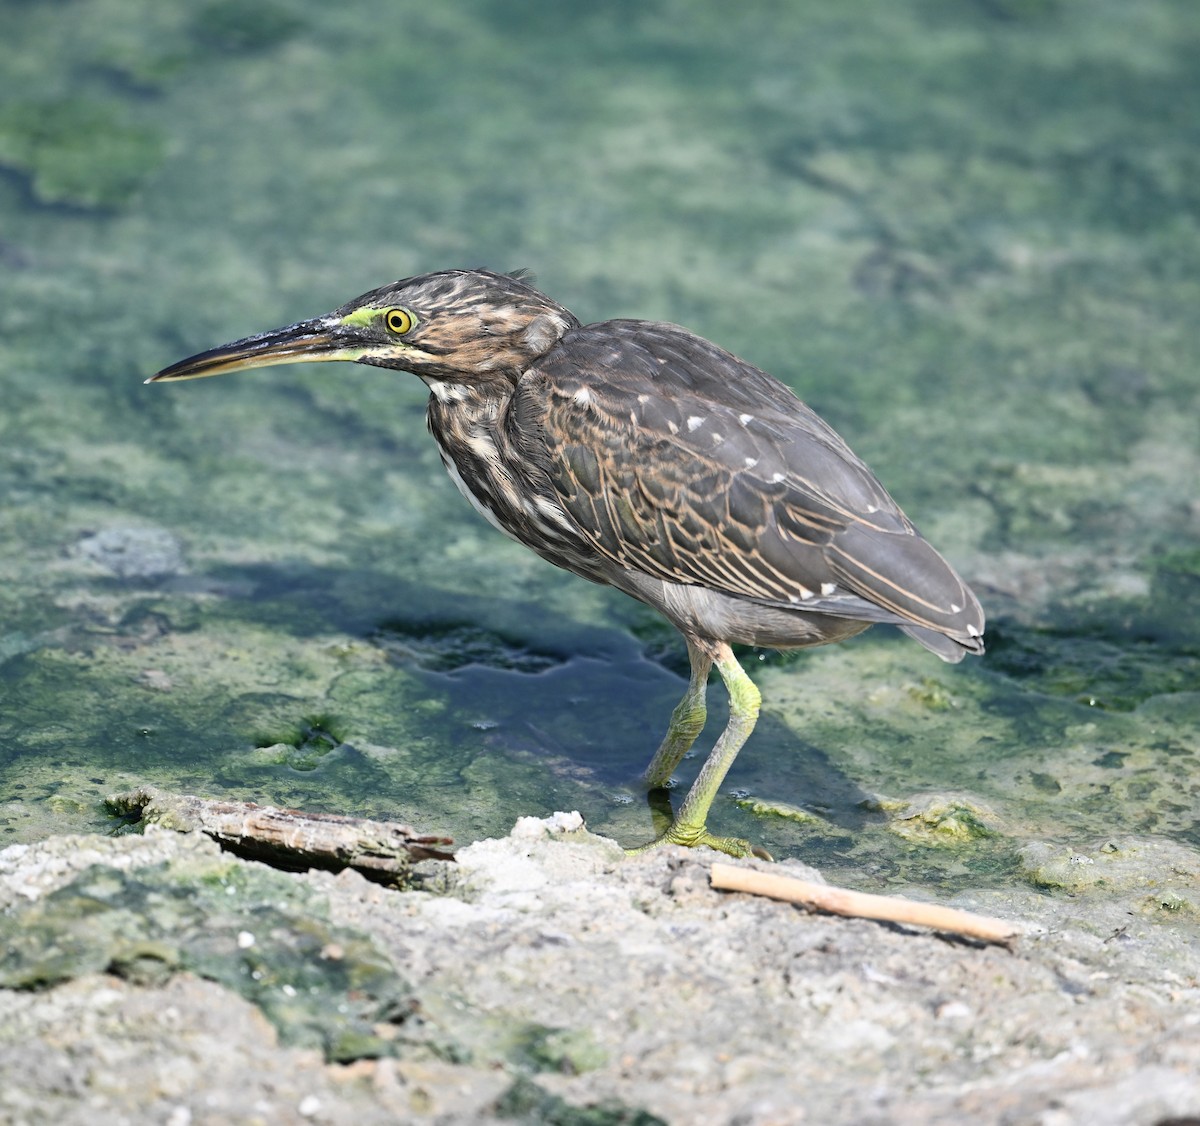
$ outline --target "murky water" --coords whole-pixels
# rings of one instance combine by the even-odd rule
[[[423,388],[411,377],[354,366],[294,367],[175,387],[143,387],[146,374],[200,348],[323,311],[395,277],[451,266],[533,267],[543,288],[586,320],[634,315],[683,323],[782,377],[846,435],[926,533],[974,585],[990,614],[989,656],[952,668],[880,629],[841,647],[790,657],[746,653],[767,707],[714,809],[712,824],[863,885],[920,882],[951,887],[1031,878],[1020,849],[1035,839],[1084,850],[1119,832],[1200,845],[1200,430],[1200,188],[1195,130],[1200,13],[1186,1],[1076,6],[1036,0],[811,5],[398,3],[155,4],[147,0],[0,2],[0,484],[0,843],[108,825],[101,796],[135,782],[405,820],[463,840],[504,831],[518,815],[579,807],[594,827],[632,843],[650,836],[651,815],[635,783],[682,689],[683,646],[642,606],[554,570],[483,525],[445,478],[423,426]]]

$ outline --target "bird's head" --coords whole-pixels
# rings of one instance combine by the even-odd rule
[[[411,372],[427,380],[475,384],[498,380],[511,380],[579,323],[571,313],[537,291],[523,276],[455,269],[406,279],[363,295],[331,313],[205,351],[162,370],[146,382],[193,379],[261,366],[314,361],[350,361]]]

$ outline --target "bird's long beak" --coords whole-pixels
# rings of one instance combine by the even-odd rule
[[[188,380],[258,367],[291,363],[329,361],[357,361],[370,354],[375,346],[359,338],[342,320],[328,316],[300,322],[290,326],[246,338],[194,355],[161,370],[145,382]]]

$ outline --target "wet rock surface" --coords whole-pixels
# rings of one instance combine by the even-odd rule
[[[178,572],[183,567],[183,554],[178,539],[165,529],[148,527],[112,527],[83,537],[74,547],[79,556],[115,576],[130,579],[152,579],[161,578]]]
[[[284,874],[223,854],[203,837],[152,829],[142,838],[61,837],[1,852],[0,1118],[14,1122],[379,1122],[732,1123],[967,1121],[1154,1124],[1200,1112],[1200,1027],[1195,942],[1177,921],[1194,909],[1181,901],[1148,909],[1147,887],[1197,861],[1195,854],[1127,840],[1110,846],[1123,874],[1109,885],[959,895],[954,904],[1025,922],[1028,930],[1011,951],[865,921],[812,916],[775,901],[712,891],[706,874],[714,853],[668,849],[634,860],[563,816],[522,820],[508,837],[464,847],[456,863],[424,862],[413,890],[392,892],[351,873]],[[92,921],[60,953],[53,973],[30,973],[46,956],[29,941],[66,904]],[[813,871],[790,861],[775,869],[813,879]],[[1028,861],[1052,872],[1059,858],[1047,854]]]

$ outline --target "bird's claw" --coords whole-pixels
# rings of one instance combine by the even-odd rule
[[[707,847],[736,858],[756,857],[770,861],[774,859],[762,846],[752,845],[744,838],[720,837],[710,834],[705,826],[688,826],[674,823],[665,832],[646,844],[626,849],[626,856],[642,855],[662,846],[675,844],[687,847]]]

